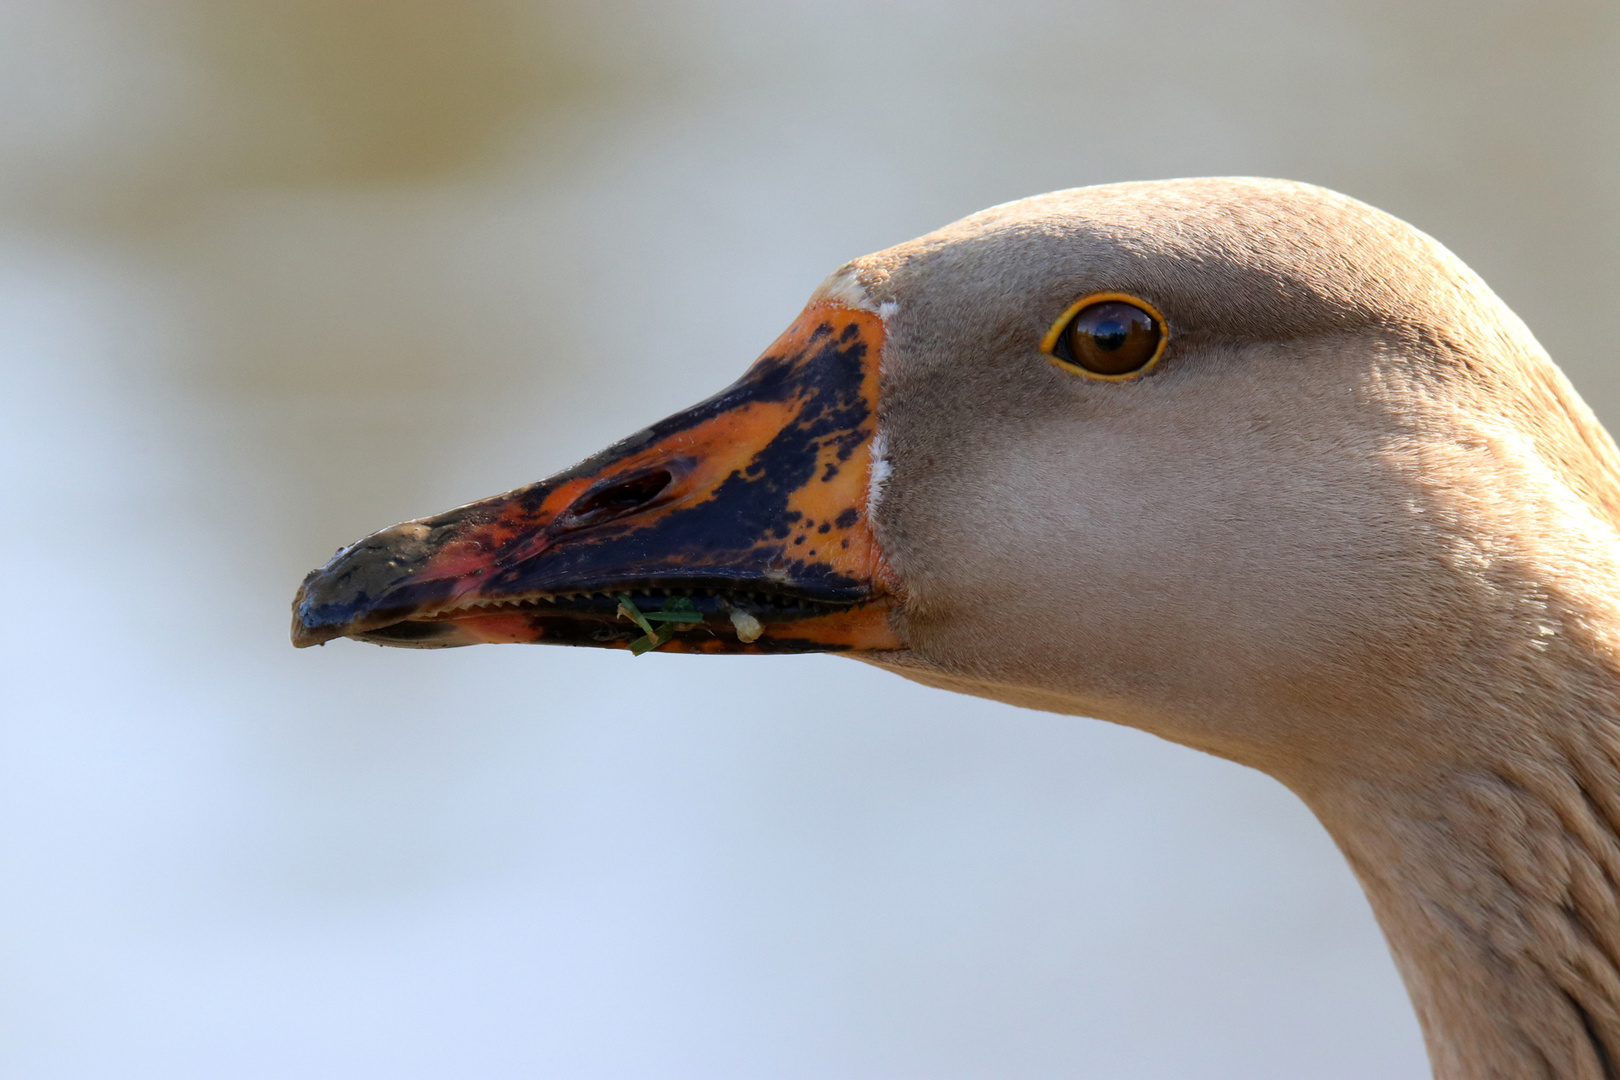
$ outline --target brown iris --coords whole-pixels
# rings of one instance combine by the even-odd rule
[[[1141,374],[1157,360],[1164,347],[1166,335],[1162,317],[1143,301],[1118,294],[1101,294],[1080,302],[1070,308],[1048,334],[1046,350],[1061,365],[1103,379],[1122,379]]]

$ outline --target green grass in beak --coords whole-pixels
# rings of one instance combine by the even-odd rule
[[[683,597],[668,600],[660,610],[642,612],[627,593],[616,596],[619,602],[618,614],[635,622],[644,632],[645,636],[632,641],[629,647],[632,654],[638,656],[656,648],[672,639],[678,626],[699,624],[703,621],[703,615],[698,612],[690,599]],[[654,622],[668,624],[660,629],[653,626]]]

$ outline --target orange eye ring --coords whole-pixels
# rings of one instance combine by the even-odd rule
[[[1152,370],[1162,356],[1169,340],[1168,324],[1155,305],[1131,294],[1108,292],[1089,294],[1070,304],[1048,329],[1039,348],[1053,365],[1092,380],[1118,382],[1136,379]],[[1152,340],[1143,336],[1146,333],[1139,321],[1136,327],[1128,329],[1112,319],[1113,327],[1106,339],[1095,334],[1095,328],[1080,328],[1079,325],[1089,309],[1098,308],[1097,318],[1120,311],[1120,304],[1146,316],[1151,323]],[[1117,370],[1106,370],[1106,361],[1121,360],[1130,365]],[[1119,357],[1106,356],[1106,352],[1126,347],[1132,351]],[[1093,329],[1088,339],[1083,335],[1077,339],[1078,330]],[[1096,362],[1092,368],[1081,361],[1090,358]]]

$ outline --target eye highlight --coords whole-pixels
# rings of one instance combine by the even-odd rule
[[[1054,322],[1041,343],[1041,349],[1057,367],[1094,379],[1116,381],[1136,378],[1150,370],[1163,353],[1169,334],[1162,315],[1142,298],[1120,293],[1091,294],[1075,302]]]

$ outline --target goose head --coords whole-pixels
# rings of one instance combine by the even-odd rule
[[[1507,933],[1570,896],[1583,857],[1620,880],[1617,654],[1620,643],[1620,462],[1613,444],[1522,323],[1464,263],[1427,235],[1358,201],[1310,185],[1258,179],[1201,179],[1080,188],[1004,204],[843,267],[821,286],[796,324],[731,388],[544,482],[366,537],[308,576],[295,602],[294,641],[304,646],[339,636],[414,646],[538,641],[699,652],[840,651],[923,683],[1036,708],[1118,721],[1268,771],[1306,798],[1350,859],[1392,941],[1443,1076],[1488,1075],[1504,1061],[1598,1063],[1620,1046],[1620,967],[1604,959],[1606,998],[1533,977],[1574,956],[1564,936]],[[1594,956],[1620,956],[1620,932],[1601,931]],[[1549,871],[1532,852],[1564,851]],[[1569,836],[1600,838],[1568,854]],[[1507,1017],[1485,1030],[1472,1015]]]
[[[536,485],[377,533],[349,547],[306,580],[295,603],[294,640],[303,646],[346,635],[390,645],[437,646],[513,640],[623,647],[644,635],[617,598],[651,611],[687,594],[702,623],[660,622],[664,651],[842,651],[931,684],[1033,707],[1125,722],[1277,773],[1402,750],[1366,725],[1438,678],[1548,645],[1591,592],[1591,566],[1609,573],[1620,500],[1614,447],[1520,321],[1453,254],[1417,230],[1350,198],[1297,182],[1233,179],[1121,184],[1059,192],[993,207],[919,239],[846,264],[819,289],[798,321],[734,387]],[[1111,374],[1072,354],[1098,312],[1146,338],[1120,349],[1127,366]]]
[[[1037,708],[1117,720],[1263,769],[1300,787],[1357,769],[1377,774],[1466,753],[1463,743],[1512,735],[1472,714],[1480,689],[1612,626],[1620,472],[1613,444],[1523,324],[1462,261],[1428,236],[1357,201],[1308,185],[1256,180],[1199,180],[1077,189],[999,206],[845,269],[887,316],[880,431],[890,471],[871,517],[904,598],[894,617],[907,648],[868,658],[920,681]],[[1097,296],[1136,304],[1164,327],[1163,353],[1135,371],[1109,377],[1051,355],[1055,335]]]

